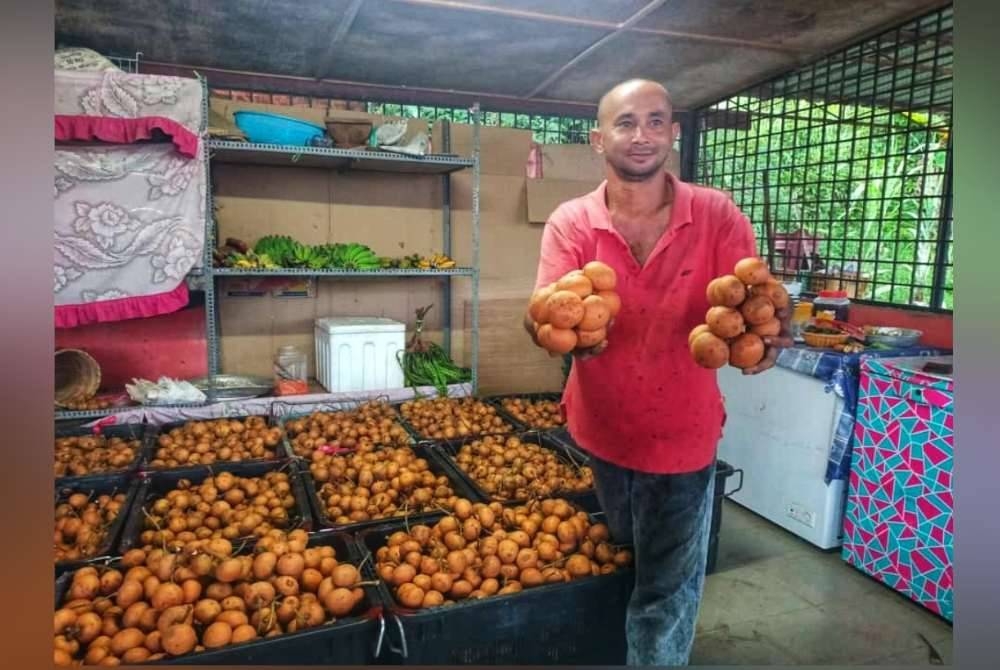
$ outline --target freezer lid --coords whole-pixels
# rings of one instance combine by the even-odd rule
[[[954,388],[953,376],[947,374],[926,372],[921,369],[929,361],[949,364],[953,364],[953,355],[945,356],[925,356],[890,358],[862,358],[862,373],[894,378],[906,383],[935,389],[944,392],[952,393]]]

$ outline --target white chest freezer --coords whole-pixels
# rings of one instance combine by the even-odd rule
[[[759,375],[744,376],[740,370],[726,366],[719,370],[718,381],[725,400],[727,420],[719,447],[719,457],[744,472],[743,488],[732,496],[732,500],[822,549],[836,548],[842,544],[842,526],[846,495],[846,482],[840,479],[825,484],[827,463],[843,400],[833,392],[825,392],[825,381],[780,367],[775,367]]]

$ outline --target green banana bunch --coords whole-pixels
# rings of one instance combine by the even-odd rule
[[[352,270],[372,270],[379,269],[381,265],[379,258],[370,247],[357,243],[349,243],[346,247],[343,253],[344,263],[344,268]]]
[[[332,269],[344,269],[346,260],[345,255],[347,245],[340,243],[335,243],[327,246],[329,247],[329,263],[328,267]]]
[[[320,270],[329,269],[332,267],[333,249],[333,245],[324,244],[311,247],[313,256],[308,265],[309,269]]]
[[[288,261],[289,267],[308,267],[313,260],[315,255],[312,247],[294,241],[292,247],[292,252]]]
[[[415,253],[399,259],[399,267],[405,269],[411,269],[418,268],[423,258],[418,254]]]
[[[293,253],[295,242],[292,238],[288,236],[268,235],[259,239],[255,245],[253,250],[258,256],[263,254],[269,256],[271,260],[279,266],[287,266],[286,264],[290,263]]]
[[[317,270],[327,269],[329,265],[329,256],[327,251],[324,246],[312,247],[312,256],[307,263],[308,269]]]
[[[268,235],[259,239],[252,250],[246,254],[238,254],[239,258],[232,258],[230,267],[257,268],[305,268],[313,270],[338,269],[368,271],[386,268],[415,267],[422,261],[427,262],[416,253],[404,259],[380,257],[369,246],[358,243],[335,243],[310,246],[299,242],[286,235]]]
[[[281,267],[270,258],[268,254],[258,254],[252,250],[245,253],[232,253],[226,259],[225,266],[239,269],[276,269]]]

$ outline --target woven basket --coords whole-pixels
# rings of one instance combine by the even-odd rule
[[[84,351],[75,349],[63,349],[55,352],[55,405],[62,405],[73,402],[86,402],[95,396],[100,386],[101,380],[101,374],[100,367],[96,360]]]
[[[371,121],[357,120],[335,120],[327,119],[326,124],[327,132],[334,141],[337,147],[347,149],[353,149],[367,146],[373,125]]]
[[[804,332],[802,336],[806,344],[812,347],[821,348],[829,348],[837,345],[846,343],[849,338],[848,334],[828,334]]]

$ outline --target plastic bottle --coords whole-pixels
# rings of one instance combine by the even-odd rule
[[[840,291],[824,290],[819,292],[818,296],[813,302],[813,314],[817,316],[820,312],[827,311],[832,311],[835,320],[847,323],[850,305],[850,300],[847,296],[847,292],[842,290]]]
[[[299,395],[308,393],[307,355],[293,345],[286,345],[279,348],[274,359],[274,367],[275,392],[276,396]]]
[[[813,312],[813,303],[802,301],[804,302],[796,302],[790,322],[790,329],[793,340],[797,342],[803,342],[802,334],[805,327],[808,324]]]

